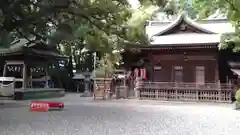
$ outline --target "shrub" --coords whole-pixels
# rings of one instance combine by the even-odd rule
[[[238,102],[240,102],[240,89],[238,89],[238,91],[236,93],[235,97]]]

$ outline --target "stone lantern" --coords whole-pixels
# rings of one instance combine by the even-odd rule
[[[84,97],[91,97],[92,95],[92,93],[89,86],[90,86],[91,82],[91,77],[92,73],[90,72],[84,72],[82,73],[85,77],[84,80],[85,90],[83,94]]]

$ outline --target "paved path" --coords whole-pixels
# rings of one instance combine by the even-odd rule
[[[28,107],[28,101],[21,101],[16,103],[15,101],[6,101],[2,105],[3,101],[0,100],[0,135],[240,135],[240,111],[236,111],[231,108],[231,105],[221,104],[222,105],[214,104],[207,104],[185,103],[177,102],[179,103],[148,101],[127,100],[99,101],[94,101],[90,98],[80,98],[79,95],[72,94],[60,99],[55,99],[53,100],[64,101],[66,106],[65,110],[44,113],[38,112],[29,112]]]

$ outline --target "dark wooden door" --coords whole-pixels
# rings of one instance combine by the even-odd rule
[[[181,66],[176,66],[175,65],[174,70],[173,74],[174,72],[173,81],[179,83],[183,82],[183,67]]]
[[[156,82],[164,82],[165,81],[164,76],[164,72],[162,68],[163,67],[154,67],[153,77],[153,81]]]

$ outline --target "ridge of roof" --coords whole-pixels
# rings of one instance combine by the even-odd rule
[[[200,25],[207,24],[211,24],[215,23],[213,24],[224,23],[228,23],[230,22],[226,19],[217,18],[215,19],[208,19],[196,20],[195,22],[199,24]],[[146,26],[165,26],[170,24],[174,22],[175,21],[148,21],[149,24]]]
[[[180,21],[184,21],[188,24],[200,30],[201,31],[202,31],[209,34],[218,34],[214,32],[201,27],[200,25],[189,18],[185,12],[182,12],[175,21],[171,22],[165,29],[158,33],[152,36],[158,36],[162,35],[176,26],[180,23],[182,22]]]

